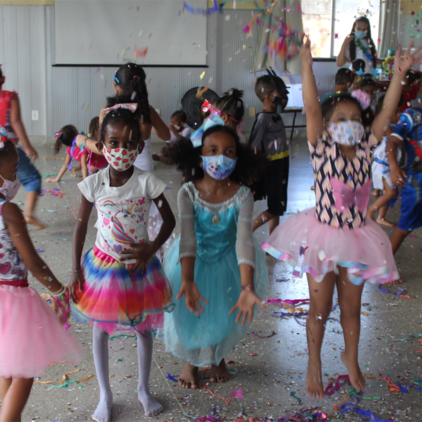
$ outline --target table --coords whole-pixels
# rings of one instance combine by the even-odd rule
[[[294,113],[294,115],[292,125],[286,126],[285,125],[286,130],[287,128],[291,128],[292,129],[291,132],[290,141],[293,137],[293,133],[295,128],[302,128],[306,127],[306,124],[302,125],[295,125],[297,112],[298,113],[302,113],[302,107],[296,107],[298,108],[293,107],[289,108],[286,108],[280,112],[282,113],[280,114]]]

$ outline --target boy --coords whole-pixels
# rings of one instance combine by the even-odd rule
[[[277,111],[279,107],[282,111],[286,106],[288,99],[288,93],[285,83],[273,72],[267,71],[268,75],[261,76],[256,80],[255,93],[263,104],[262,112],[257,115],[251,134],[249,144],[253,150],[265,152],[270,163],[265,176],[260,180],[253,182],[251,187],[255,201],[262,200],[266,197],[268,209],[254,219],[253,226],[254,231],[268,221],[270,228],[270,235],[279,223],[279,219],[287,209],[287,193],[289,169],[289,147],[283,122],[281,116]]]
[[[422,205],[421,194],[422,172],[422,128],[421,124],[422,114],[422,108],[416,107],[407,110],[401,114],[399,121],[392,133],[387,149],[392,181],[394,185],[402,188],[401,191],[402,200],[401,207],[401,215],[398,226],[391,235],[390,240],[392,244],[393,254],[395,254],[406,237],[414,230],[422,226]],[[397,148],[403,146],[406,150],[407,157],[405,170],[401,169],[397,161],[396,154]]]

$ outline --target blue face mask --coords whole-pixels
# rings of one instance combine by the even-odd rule
[[[211,177],[217,180],[222,180],[230,176],[233,172],[235,168],[237,159],[232,159],[226,156],[222,155],[216,156],[201,156],[203,161],[202,165],[202,169]]]
[[[365,38],[367,36],[367,32],[365,31],[355,31],[354,34],[356,37],[356,38],[361,39]]]

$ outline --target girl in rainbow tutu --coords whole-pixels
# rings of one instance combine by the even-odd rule
[[[148,386],[151,364],[153,343],[151,329],[162,325],[164,312],[170,312],[173,308],[171,287],[155,254],[170,235],[175,225],[174,216],[164,195],[165,184],[150,173],[140,170],[133,165],[144,144],[141,134],[137,104],[118,104],[108,109],[101,126],[100,139],[97,146],[110,165],[78,184],[82,197],[78,223],[74,232],[73,271],[69,286],[74,304],[71,305],[75,318],[93,324],[93,353],[100,389],[100,402],[92,418],[98,422],[111,421],[112,395],[109,380],[108,355],[108,338],[118,325],[132,328],[136,331],[139,368],[138,398],[144,408],[146,416],[157,415],[163,408],[151,395]],[[89,218],[94,203],[97,209],[99,226],[95,246],[87,252],[81,262],[82,253]],[[147,229],[149,208],[154,201],[164,221],[161,229],[154,241],[149,241]]]

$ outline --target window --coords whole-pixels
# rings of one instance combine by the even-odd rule
[[[310,34],[312,42],[312,53],[314,57],[324,58],[337,57],[346,36],[350,34],[354,21],[360,16],[365,16],[370,20],[372,39],[377,47],[380,9],[381,0],[302,0],[303,26],[305,33]]]

